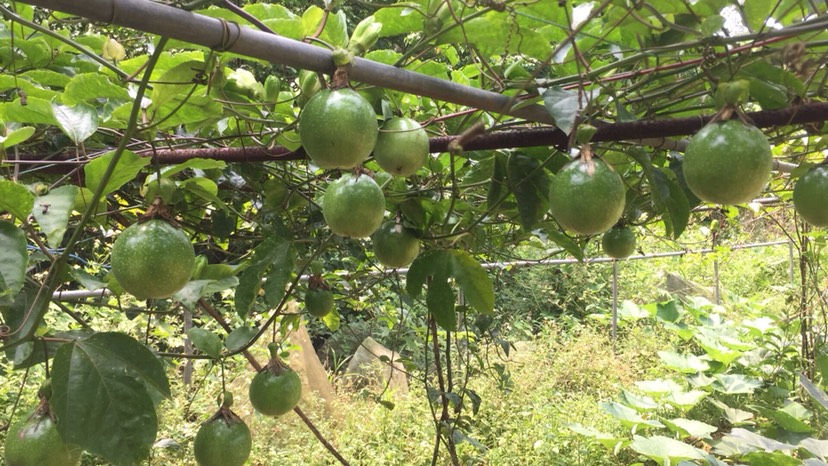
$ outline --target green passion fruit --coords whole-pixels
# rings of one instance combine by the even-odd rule
[[[373,152],[378,136],[378,127],[376,114],[370,103],[358,93],[351,89],[345,88],[337,90],[326,89],[318,92],[307,102],[300,116],[299,123],[299,134],[303,147],[313,163],[324,169],[350,169],[360,164]]]
[[[364,174],[356,175],[347,172],[340,178],[330,183],[322,201],[322,207],[324,219],[333,232],[341,236],[353,238],[361,238],[368,237],[377,230],[382,222],[385,210],[385,200],[381,188],[370,176]]]
[[[828,227],[828,165],[824,164],[815,167],[811,169],[797,180],[793,192],[793,200],[795,208],[799,215],[807,222],[816,227]]]
[[[589,164],[579,159],[570,162],[562,168],[552,181],[550,189],[550,212],[559,224],[566,229],[579,234],[596,234],[606,231],[616,224],[623,212],[625,204],[625,189],[622,179],[614,170],[601,160],[593,158],[594,170],[590,173]]]
[[[409,266],[419,254],[420,246],[419,239],[415,236],[411,230],[405,228],[402,224],[395,222],[386,222],[373,234],[372,238],[374,254],[379,262],[388,267],[393,267],[395,268]]]
[[[259,412],[267,416],[280,416],[292,410],[298,403],[301,397],[301,382],[297,373],[288,367],[279,365],[269,365],[255,375],[249,387],[249,399],[254,408]]]
[[[613,227],[602,236],[602,247],[605,253],[610,257],[617,259],[623,259],[629,257],[634,252],[636,244],[636,237],[632,230],[626,227]]]
[[[65,443],[61,437],[54,422],[48,413],[36,411],[25,419],[11,426],[7,434],[5,446],[5,466],[74,466],[80,463],[81,450],[79,447]]]
[[[310,287],[305,294],[305,307],[311,315],[321,318],[333,311],[335,303],[333,293],[330,289],[323,287]]]
[[[151,219],[144,222],[131,225],[119,235],[113,246],[111,256],[111,270],[120,285],[127,291],[140,299],[156,299],[169,297],[187,284],[195,269],[195,255],[193,246],[189,238],[179,229],[162,219]]]
[[[730,205],[747,202],[761,194],[770,176],[773,160],[769,143],[765,135],[757,128],[737,120],[730,120],[707,124],[691,138],[686,150],[683,166],[683,173],[688,187],[700,199],[707,202]]]
[[[234,415],[228,417],[216,416],[202,425],[199,429],[194,442],[194,452],[196,460],[199,466],[242,466],[247,460],[250,454],[252,446],[252,438],[250,430],[243,420]]]
[[[428,157],[429,151],[429,140],[425,131],[417,121],[409,118],[392,118],[387,121],[380,132],[373,153],[375,160],[382,169],[393,175],[406,177],[416,173],[418,169],[424,165]]]

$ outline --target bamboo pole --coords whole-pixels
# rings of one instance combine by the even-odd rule
[[[221,51],[226,51],[291,67],[325,73],[334,73],[335,67],[329,50],[280,36],[241,26],[236,23],[213,18],[146,0],[20,0],[24,3],[80,16],[94,20],[160,35]],[[545,106],[536,104],[514,109],[515,100],[510,97],[360,58],[355,58],[350,71],[350,78],[356,81],[471,107],[541,123],[555,124]]]

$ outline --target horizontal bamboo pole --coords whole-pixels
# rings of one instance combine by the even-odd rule
[[[329,50],[287,38],[146,0],[20,0],[24,3],[80,16],[94,20],[160,35],[217,50],[223,50],[296,68],[332,74],[335,67]],[[536,104],[520,108],[513,108],[515,101],[510,97],[360,58],[355,58],[349,76],[356,81],[484,110],[499,114],[509,115],[540,123],[555,124],[545,106]]]

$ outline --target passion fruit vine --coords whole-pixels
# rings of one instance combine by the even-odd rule
[[[793,191],[793,200],[795,208],[803,220],[816,227],[828,227],[828,164],[822,164],[811,169],[797,180],[796,184]]]
[[[768,181],[772,168],[773,159],[769,143],[764,134],[756,127],[736,119],[724,121],[716,121],[705,126],[691,138],[686,150],[683,166],[684,177],[689,188],[697,197],[706,202],[729,205],[747,202],[761,194]]]
[[[195,267],[195,255],[193,246],[190,240],[182,231],[163,219],[155,218],[128,227],[119,235],[113,246],[111,256],[111,270],[120,285],[127,291],[140,299],[157,299],[169,297],[187,284]]]
[[[318,92],[307,102],[300,116],[299,123],[299,134],[303,147],[313,163],[324,169],[350,169],[360,164],[373,152],[378,136],[378,126],[376,114],[370,103],[357,92],[348,87],[336,90],[326,89]]]
[[[377,230],[382,222],[385,210],[385,198],[379,185],[370,176],[361,173],[357,174],[347,173],[340,178],[330,183],[323,198],[322,205],[324,219],[333,232],[341,236],[353,238],[361,238],[368,237]]]
[[[623,212],[625,204],[625,188],[621,177],[603,161],[592,157],[591,162],[580,159],[571,162],[564,166],[552,181],[550,191],[550,212],[561,226],[573,232],[586,235],[604,232],[616,224]]]

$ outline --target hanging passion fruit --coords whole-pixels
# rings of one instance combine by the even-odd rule
[[[602,236],[602,247],[605,253],[610,257],[617,259],[624,259],[630,256],[635,251],[636,241],[635,235],[631,229],[626,227],[613,227]]]
[[[48,411],[48,408],[39,407],[27,418],[12,425],[7,434],[5,446],[5,466],[74,466],[80,463],[81,450],[79,447],[65,443],[59,433],[56,425]]]
[[[590,162],[579,159],[566,164],[553,179],[550,188],[550,212],[559,224],[566,229],[576,233],[585,235],[601,233],[611,228],[621,217],[625,204],[625,189],[622,179],[614,170],[601,160],[594,157],[591,161],[593,168],[590,170]]]
[[[111,270],[120,285],[127,291],[140,299],[156,299],[169,297],[187,284],[193,273],[195,266],[195,255],[193,246],[189,238],[179,229],[162,219],[151,219],[144,222],[131,225],[119,235],[113,246],[111,256]]]
[[[828,164],[822,164],[811,169],[797,180],[793,192],[793,197],[794,207],[803,220],[816,227],[828,227]]]
[[[304,107],[299,120],[299,134],[303,147],[313,163],[323,169],[349,169],[361,164],[372,152],[377,141],[378,129],[376,114],[370,103],[357,92],[347,87],[336,90],[325,89],[314,94]]]
[[[387,121],[380,132],[373,152],[375,160],[382,169],[395,176],[407,177],[417,172],[426,162],[429,152],[429,141],[426,132],[417,121],[409,118],[392,118]]]
[[[224,402],[217,412],[200,427],[194,442],[194,455],[199,466],[241,466],[248,460],[252,447],[252,438],[251,433],[246,423],[231,410],[232,398],[229,393],[225,393]]]
[[[382,222],[385,210],[385,200],[381,188],[371,177],[365,174],[358,174],[346,173],[340,178],[330,183],[323,198],[322,205],[323,215],[326,222],[333,232],[341,236],[353,238],[361,238],[368,237],[377,230]]]
[[[297,373],[274,357],[267,366],[255,375],[249,387],[249,398],[252,405],[257,411],[267,416],[280,416],[292,410],[298,403],[301,397],[301,381]]]
[[[388,267],[392,267],[396,268],[410,265],[418,255],[420,250],[420,241],[410,230],[405,228],[401,223],[393,222],[386,222],[372,235],[373,249],[376,257],[379,262]]]
[[[763,133],[756,127],[735,119],[710,123],[697,132],[690,140],[686,150],[683,166],[683,173],[688,187],[700,199],[707,202],[729,205],[747,202],[760,195],[768,181],[771,172],[773,160],[769,142]]]

